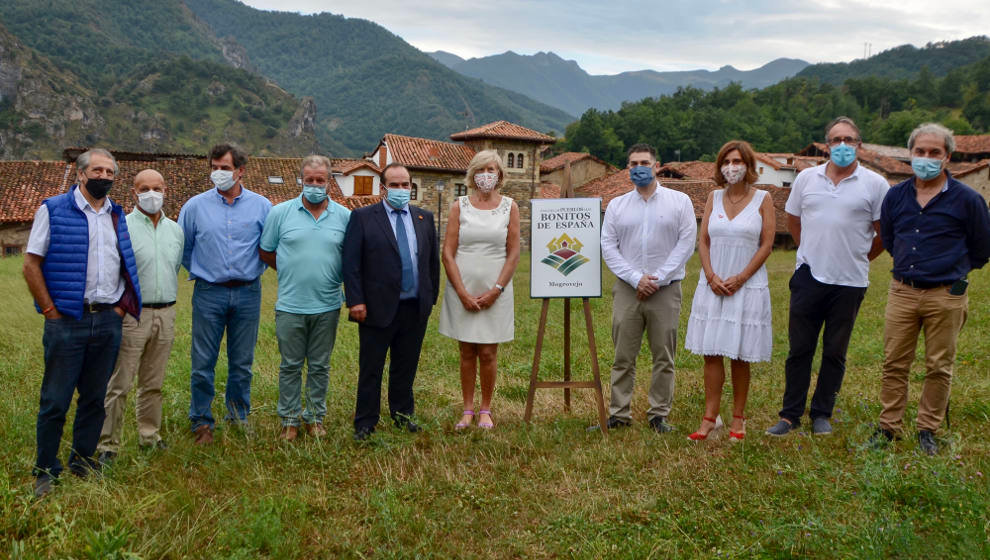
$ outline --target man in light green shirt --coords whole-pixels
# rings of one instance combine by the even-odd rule
[[[341,288],[342,283],[341,266],[342,244],[351,211],[328,199],[327,190],[331,175],[331,161],[323,156],[310,155],[302,160],[301,171],[303,191],[299,197],[274,206],[267,217],[259,245],[260,259],[278,272],[278,296],[276,304],[276,334],[282,359],[279,374],[279,397],[277,411],[282,421],[281,440],[292,441],[297,438],[301,422],[305,423],[309,434],[316,437],[324,435],[323,420],[326,413],[326,396],[329,378],[329,362],[334,344],[342,301]],[[308,361],[305,411],[302,402],[302,365]]]
[[[139,440],[141,447],[164,449],[166,445],[159,433],[162,415],[162,389],[166,365],[174,339],[175,305],[177,290],[177,277],[183,253],[184,237],[181,228],[162,211],[166,190],[164,179],[156,170],[146,169],[135,175],[132,194],[136,202],[135,209],[126,217],[127,225],[138,269],[138,278],[142,296],[142,311],[139,321],[128,315],[123,319],[121,344],[116,363],[107,388],[105,403],[106,414],[98,447],[100,462],[105,465],[113,461],[120,450],[123,418],[127,397],[136,376],[138,381],[137,402],[136,406]]]

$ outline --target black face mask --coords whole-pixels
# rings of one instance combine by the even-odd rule
[[[113,183],[113,179],[88,179],[85,187],[91,196],[97,200],[104,198],[112,187]]]

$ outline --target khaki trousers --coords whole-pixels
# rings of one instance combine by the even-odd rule
[[[925,364],[926,374],[921,393],[916,424],[917,429],[935,432],[943,420],[949,398],[953,364],[955,359],[958,335],[967,318],[968,295],[955,296],[948,293],[948,286],[924,290],[911,287],[893,279],[889,289],[885,316],[883,373],[880,398],[883,409],[879,419],[880,426],[898,435],[902,430],[904,413],[907,401],[910,369],[915,356],[919,331],[923,330],[925,339]]]
[[[161,309],[143,308],[140,321],[127,314],[123,319],[121,343],[116,363],[108,385],[104,404],[106,415],[99,441],[98,451],[118,452],[121,445],[122,426],[127,397],[136,376],[138,382],[136,412],[140,445],[155,445],[161,438],[159,434],[162,416],[162,388],[167,364],[174,338],[175,305]]]
[[[632,418],[630,405],[633,393],[636,361],[642,345],[643,333],[646,332],[652,357],[652,375],[648,393],[649,408],[647,415],[649,419],[659,416],[667,417],[671,410],[674,388],[674,363],[677,331],[681,304],[681,282],[662,287],[645,301],[636,299],[636,289],[617,279],[613,286],[612,336],[615,350],[614,362],[611,371],[611,388],[610,415],[627,420]]]

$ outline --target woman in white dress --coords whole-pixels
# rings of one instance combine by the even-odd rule
[[[769,192],[752,187],[757,179],[754,151],[746,141],[730,141],[721,148],[716,161],[716,183],[724,187],[709,194],[702,220],[698,251],[702,267],[690,314],[685,344],[687,350],[704,357],[705,412],[699,429],[687,437],[695,441],[706,439],[713,431],[721,427],[720,402],[725,376],[724,358],[729,357],[733,389],[733,416],[729,432],[730,440],[742,440],[745,435],[745,408],[750,382],[750,362],[770,361],[772,341],[770,298],[765,262],[771,252],[775,230],[774,208]]]
[[[442,252],[442,258],[448,282],[445,289],[439,323],[439,333],[459,341],[461,379],[464,413],[454,429],[463,429],[469,426],[475,414],[474,399],[476,377],[480,374],[481,399],[477,426],[490,429],[494,427],[491,411],[491,403],[496,377],[497,348],[499,343],[511,341],[514,335],[514,316],[512,278],[520,257],[520,218],[517,203],[499,192],[505,178],[500,157],[494,149],[476,153],[469,164],[466,181],[470,189],[469,194],[454,201],[449,212]]]

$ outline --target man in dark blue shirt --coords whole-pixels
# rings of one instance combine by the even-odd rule
[[[883,201],[880,223],[883,246],[893,257],[892,282],[889,290],[885,318],[883,375],[880,398],[883,410],[871,442],[877,446],[885,445],[901,432],[908,391],[908,379],[920,329],[925,333],[926,375],[921,394],[916,422],[919,444],[925,454],[934,455],[939,450],[934,435],[942,421],[947,407],[958,335],[967,317],[966,276],[970,270],[983,267],[990,258],[990,214],[983,198],[968,186],[955,179],[943,168],[954,148],[952,132],[938,124],[926,123],[913,130],[908,143],[915,176],[891,188]]]

